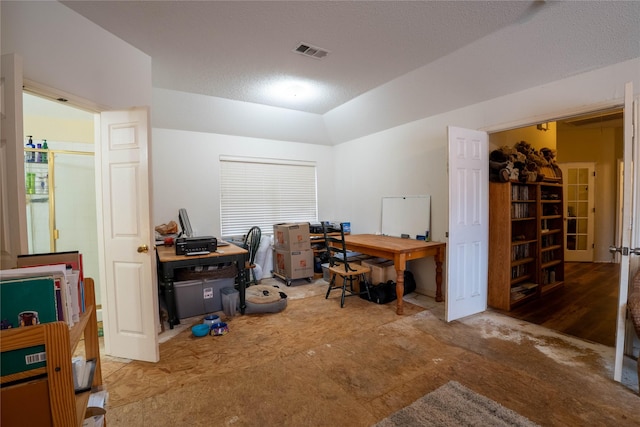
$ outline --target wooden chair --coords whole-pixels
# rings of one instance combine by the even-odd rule
[[[251,227],[245,237],[244,244],[244,248],[248,250],[249,253],[247,262],[245,268],[247,268],[249,272],[249,278],[247,286],[258,284],[258,281],[255,276],[255,260],[256,254],[260,245],[261,237],[261,230],[259,226]]]
[[[327,223],[323,221],[323,232],[330,266],[329,271],[330,279],[328,288],[325,299],[328,299],[330,292],[333,290],[341,289],[341,308],[344,307],[345,297],[366,293],[369,298],[369,289],[365,282],[365,274],[369,272],[371,268],[348,262],[346,247],[344,237],[344,230],[342,222],[340,225],[340,235],[334,234],[330,234]],[[354,281],[359,278],[360,280],[360,288],[357,292],[354,288]],[[336,283],[336,277],[342,278],[342,283]]]

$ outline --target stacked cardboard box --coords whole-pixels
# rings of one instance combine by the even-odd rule
[[[274,273],[287,279],[292,279],[311,278],[314,274],[314,257],[310,242],[309,223],[287,223],[274,225]]]

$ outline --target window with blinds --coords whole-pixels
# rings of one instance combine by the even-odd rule
[[[272,234],[274,224],[286,222],[317,222],[316,165],[311,162],[301,162],[271,159],[242,158],[220,157],[221,211],[221,236],[227,237],[244,235],[253,226],[259,226],[263,233]]]

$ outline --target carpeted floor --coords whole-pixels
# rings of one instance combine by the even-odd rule
[[[371,426],[450,381],[455,381],[542,426],[593,425],[640,425],[640,396],[611,379],[611,354],[600,352],[599,346],[577,340],[491,312],[450,323],[443,322],[443,303],[428,302],[421,307],[405,299],[405,316],[396,316],[394,304],[378,305],[353,297],[341,309],[338,292],[325,300],[326,281],[302,282],[284,290],[290,295],[287,308],[279,313],[228,317],[229,333],[218,337],[193,338],[188,327],[201,319],[192,319],[170,332],[175,334],[160,345],[160,362],[154,364],[103,357],[103,376],[109,395],[107,422],[110,427],[146,425],[161,426]]]
[[[417,400],[410,405],[396,412],[375,425],[375,427],[458,427],[463,426],[506,427],[536,427],[537,425],[524,417],[487,398],[476,393],[455,381],[451,381]]]

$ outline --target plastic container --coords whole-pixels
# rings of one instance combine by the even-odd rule
[[[222,301],[222,307],[223,311],[226,316],[235,316],[239,306],[239,291],[232,287],[226,287],[221,289]]]
[[[197,324],[192,327],[192,334],[196,337],[201,337],[206,336],[210,333],[210,329],[208,325],[202,324]]]
[[[48,163],[48,152],[43,152],[42,155],[42,162],[44,163]],[[48,150],[48,145],[46,140],[43,140],[42,149],[44,150]]]
[[[35,181],[36,181],[35,177],[36,179],[35,173],[29,172],[26,175],[26,193],[29,194],[35,194],[36,186]]]
[[[204,318],[203,323],[208,325],[211,329],[211,326],[217,323],[220,323],[221,321],[218,315],[209,315]]]

